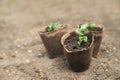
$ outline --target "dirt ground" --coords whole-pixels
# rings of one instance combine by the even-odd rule
[[[0,0],[0,80],[120,80],[120,41],[119,43],[120,37],[120,4],[120,0]],[[99,57],[96,59],[92,59],[92,62],[90,67],[87,71],[79,73],[72,72],[72,71],[68,69],[66,62],[66,59],[63,57],[53,59],[49,59],[46,54],[46,51],[38,34],[38,31],[46,25],[55,21],[59,21],[64,24],[71,24],[71,27],[69,27],[69,31],[72,28],[77,24],[91,21],[100,24],[104,25],[105,29],[104,36],[101,47],[99,53]]]

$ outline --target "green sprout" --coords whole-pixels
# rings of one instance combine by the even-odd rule
[[[79,45],[80,46],[82,42],[87,42],[88,40],[87,36],[79,36],[78,46]]]
[[[59,23],[57,22],[55,23],[53,23],[47,26],[47,31],[49,32],[53,31],[57,28]]]
[[[87,26],[89,25],[86,24],[84,24],[80,26],[81,27],[77,29],[76,32],[79,36],[78,46],[79,45],[80,46],[82,42],[87,42],[88,41],[88,37],[86,36],[85,35],[85,31],[87,30]]]
[[[94,30],[95,24],[93,23],[89,23],[88,28],[90,30]]]
[[[76,30],[77,35],[78,33],[79,38],[78,45],[80,46],[82,42],[87,42],[88,41],[88,37],[86,35],[85,37],[85,32],[88,30],[94,30],[95,24],[93,23],[88,23],[90,24],[86,24],[80,25],[81,26],[77,29]]]

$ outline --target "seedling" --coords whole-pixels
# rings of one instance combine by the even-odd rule
[[[53,23],[47,26],[47,31],[49,32],[53,31],[57,28],[59,23],[57,22],[55,23]]]
[[[77,29],[76,32],[79,36],[78,46],[79,45],[80,46],[82,42],[87,42],[88,41],[88,37],[86,36],[85,35],[85,31],[87,30],[87,26],[89,25],[86,24],[84,24],[80,26],[81,27]]]
[[[93,31],[95,27],[95,24],[93,23],[89,23],[88,25],[88,29]]]
[[[79,45],[80,46],[82,42],[87,42],[88,41],[88,37],[86,35],[85,37],[85,32],[88,30],[94,30],[95,24],[94,23],[90,23],[88,24],[84,24],[79,27],[76,31],[76,32],[79,36],[78,46]]]

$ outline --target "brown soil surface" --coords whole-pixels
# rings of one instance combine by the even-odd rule
[[[0,0],[0,80],[120,80],[120,41],[119,43],[120,37],[120,5],[120,1],[118,0],[64,0]],[[81,23],[92,21],[96,23],[102,24],[105,26],[105,30],[102,43],[99,54],[99,56],[97,59],[93,59],[90,67],[87,71],[80,73],[75,73],[68,69],[65,58],[63,58],[49,59],[46,55],[46,51],[42,43],[38,33],[39,30],[50,23],[58,20],[62,23],[75,25]],[[68,29],[71,30],[72,26]]]
[[[74,51],[79,50],[86,49],[90,46],[91,40],[89,38],[87,42],[82,42],[81,45],[78,45],[79,37],[78,35],[72,35],[74,36],[70,36],[65,40],[64,44],[65,42],[65,47],[70,51]]]

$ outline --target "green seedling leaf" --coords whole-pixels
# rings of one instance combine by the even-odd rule
[[[88,24],[84,24],[80,26],[80,27],[76,29],[76,33],[78,34],[79,38],[78,45],[80,46],[82,42],[87,42],[88,41],[88,37],[86,36],[85,35],[85,31],[89,30],[88,29]]]
[[[80,38],[79,36],[79,41],[82,42],[83,40],[83,36],[81,36]]]
[[[87,30],[88,24],[83,24],[82,26],[81,24],[80,30],[84,32]]]
[[[57,28],[59,23],[57,22],[55,23],[51,23],[53,24],[48,25],[47,31],[49,32],[53,31]]]
[[[90,30],[94,30],[95,24],[94,23],[90,23],[88,26],[88,27]]]
[[[86,42],[88,41],[88,37],[87,36],[83,36],[83,41]]]
[[[79,36],[84,35],[84,33],[79,27],[76,31],[76,32]]]
[[[78,41],[79,42],[77,42],[80,47],[81,43]]]
[[[50,24],[47,29],[48,32],[51,32],[52,30],[52,26]]]
[[[59,24],[59,22],[57,22],[53,24],[52,25],[53,30],[55,30]]]
[[[47,32],[51,32],[51,29],[50,28],[46,29],[49,31]]]
[[[80,46],[83,40],[82,37],[79,37],[78,45]]]

